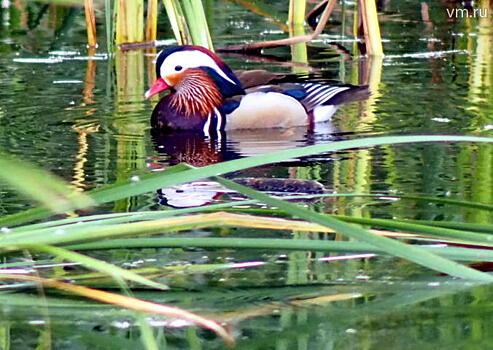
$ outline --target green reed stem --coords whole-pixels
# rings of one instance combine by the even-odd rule
[[[288,23],[291,24],[299,24],[303,25],[305,20],[306,4],[306,0],[290,0],[289,6]]]

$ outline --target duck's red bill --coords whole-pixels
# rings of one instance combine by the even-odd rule
[[[148,99],[153,96],[157,94],[170,88],[170,87],[162,78],[158,78],[153,84],[150,89],[145,92],[145,98]]]

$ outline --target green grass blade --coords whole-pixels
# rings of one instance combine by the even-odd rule
[[[442,272],[456,277],[487,282],[493,282],[493,276],[473,269],[431,253],[415,246],[405,244],[389,238],[375,235],[369,231],[333,218],[269,196],[247,187],[219,177],[213,177],[217,181],[229,188],[259,200],[266,204],[277,207],[282,210],[290,214],[315,223],[329,227],[347,236],[373,245],[392,255],[403,258],[436,271]]]
[[[463,207],[467,207],[476,209],[480,209],[484,210],[493,211],[493,205],[483,203],[468,201],[459,200],[447,198],[437,197],[420,196],[402,195],[392,196],[394,195],[384,196],[385,197],[394,198],[398,198],[410,200],[433,202],[451,205]]]
[[[78,253],[62,248],[38,244],[18,244],[18,248],[23,248],[31,250],[43,252],[61,257],[62,258],[73,262],[77,262],[90,269],[107,274],[121,280],[129,280],[144,285],[162,290],[168,290],[169,287],[160,283],[155,282],[128,270],[124,269],[112,264]]]
[[[409,222],[398,220],[377,219],[369,218],[361,218],[337,215],[330,215],[335,218],[347,222],[388,229],[396,229],[402,231],[448,238],[465,241],[471,241],[484,243],[489,246],[493,246],[493,235],[489,234],[482,234],[470,231],[465,231],[440,227],[436,227],[420,224],[419,221]]]
[[[53,213],[63,213],[72,210],[92,206],[96,204],[90,197],[84,194],[72,191],[62,180],[47,172],[42,169],[18,160],[12,159],[4,155],[0,156],[0,180],[8,184],[17,191],[25,196],[34,200],[42,204]]]
[[[117,249],[156,248],[188,248],[192,247],[205,248],[262,249],[266,249],[279,251],[292,250],[334,252],[355,252],[386,253],[383,249],[375,247],[371,244],[351,241],[312,240],[296,239],[298,240],[270,238],[228,238],[224,237],[204,238],[174,237],[172,238],[144,238],[114,239],[68,246],[66,248],[78,250]],[[431,245],[422,245],[420,248],[454,260],[473,261],[493,261],[493,250],[487,249],[476,249]]]
[[[37,230],[17,232],[11,232],[6,235],[0,236],[0,247],[12,249],[10,247],[25,244],[25,242],[35,242],[39,244],[54,245],[69,244],[85,242],[96,240],[133,235],[154,234],[218,226],[238,226],[277,229],[287,229],[312,230],[318,231],[325,230],[323,227],[309,223],[303,222],[286,221],[282,222],[276,218],[262,217],[256,217],[245,215],[238,215],[221,212],[202,214],[198,215],[166,218],[155,220],[143,221],[111,225],[100,225],[96,224],[90,227],[80,227],[76,224],[69,227],[51,228],[45,228]]]
[[[399,221],[406,223],[412,223],[426,225],[430,226],[448,228],[458,230],[468,230],[476,232],[481,232],[491,234],[493,233],[493,225],[487,224],[482,224],[466,222],[444,221],[420,220],[415,220],[405,219]]]
[[[201,0],[190,0],[193,13],[193,21],[189,22],[189,26],[194,26],[198,32],[199,36],[198,41],[193,44],[204,46],[210,50],[213,50],[213,45],[206,17],[204,8]]]
[[[140,335],[142,346],[147,350],[161,350],[154,335],[153,329],[150,325],[146,318],[144,313],[138,313],[137,317],[137,321],[140,329],[141,337]]]
[[[110,56],[113,52],[113,34],[114,36],[112,17],[111,19],[112,10],[111,1],[109,0],[104,0],[105,25],[106,39],[107,51]]]
[[[248,213],[250,212],[265,215],[286,215],[282,211],[270,209],[242,208],[233,209],[230,207],[250,205],[258,203],[258,200],[243,200],[225,203],[215,204],[197,207],[178,209],[172,209],[160,211],[148,211],[102,214],[71,218],[56,220],[18,227],[12,230],[14,232],[19,232],[57,226],[74,224],[81,225],[91,225],[93,221],[102,224],[111,224],[141,220],[147,220],[160,218],[184,214],[217,210],[236,211]],[[465,231],[469,229],[470,231],[489,233],[493,232],[493,225],[439,221],[406,220],[400,220],[400,222],[448,228]],[[409,199],[405,196],[397,196],[397,195],[354,193],[350,194],[342,193],[323,193],[325,194],[307,195],[297,195],[283,196],[284,200],[299,199],[313,199],[331,197],[370,197],[383,199],[388,197],[392,198]],[[463,201],[454,201],[451,205],[480,209],[486,209],[482,203]],[[428,202],[443,202],[440,197],[426,197],[410,196],[412,200],[420,200]]]

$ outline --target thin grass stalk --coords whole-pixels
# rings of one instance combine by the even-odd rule
[[[56,230],[49,228],[32,231],[27,231],[16,233],[12,233],[7,236],[0,237],[0,247],[6,248],[10,246],[22,244],[26,242],[35,242],[38,244],[68,244],[105,238],[116,237],[120,237],[125,235],[148,234],[154,234],[194,229],[217,226],[248,227],[267,229],[280,229],[289,230],[294,229],[318,232],[321,230],[325,232],[332,232],[321,225],[314,225],[308,222],[287,220],[267,217],[259,217],[220,212],[215,213],[198,215],[177,217],[141,222],[103,226],[99,225],[94,227],[82,227],[78,228],[76,224],[70,228],[60,228]]]
[[[164,290],[169,290],[168,286],[150,280],[137,274],[132,271],[124,269],[112,264],[62,248],[45,245],[35,244],[22,244],[17,247],[24,249],[43,252],[57,256],[69,261],[77,262],[88,268],[98,272],[104,273],[118,279],[124,279],[145,285],[149,287]]]
[[[447,228],[451,229],[460,230],[467,230],[475,232],[480,232],[489,234],[493,234],[493,225],[489,224],[483,224],[467,222],[445,221],[420,220],[412,220],[404,219],[399,222],[409,223],[439,227]]]
[[[306,4],[306,0],[290,0],[289,7],[288,19],[288,23],[294,25],[299,24],[303,25],[305,20]]]
[[[117,28],[118,16],[119,8],[120,8],[119,4],[119,0],[113,0],[112,11],[112,34],[111,38],[115,41],[113,42],[116,43]]]
[[[157,28],[158,6],[158,0],[148,0],[147,5],[147,15],[145,35],[146,41],[155,41],[157,38]]]
[[[254,212],[264,215],[279,215],[283,214],[279,210],[263,209],[228,209],[228,208],[248,205],[257,204],[258,200],[243,200],[224,203],[207,205],[205,206],[180,209],[172,209],[164,211],[146,211],[102,214],[56,220],[29,225],[25,225],[20,227],[11,229],[14,233],[51,227],[52,228],[75,224],[79,227],[96,223],[99,225],[138,221],[155,219],[178,215],[220,210],[237,211],[244,213]],[[441,203],[460,207],[484,210],[489,211],[493,211],[493,206],[480,203],[447,199],[439,197],[428,197],[391,195],[385,194],[355,193],[324,193],[326,194],[285,196],[282,198],[286,200],[303,199],[315,199],[345,197],[361,197],[381,199],[389,198],[393,198],[401,200],[413,200],[434,203]],[[402,222],[464,230],[468,229],[477,232],[482,232],[489,233],[493,232],[493,225],[440,221],[409,220],[403,219]]]
[[[110,54],[113,50],[113,45],[114,31],[112,17],[112,11],[111,0],[105,0],[105,22],[106,40],[107,50]]]
[[[72,245],[66,247],[67,249],[84,250],[124,249],[147,248],[187,248],[191,247],[204,248],[260,249],[267,249],[279,251],[288,250],[314,251],[327,252],[364,252],[382,254],[388,254],[384,250],[367,243],[352,241],[334,241],[299,239],[295,240],[289,239],[267,238],[229,238],[225,237],[213,238],[204,238],[174,237],[172,238],[139,238],[115,239]],[[472,261],[493,261],[493,250],[489,249],[477,249],[433,245],[422,245],[420,248],[430,251],[438,255],[455,260]]]
[[[185,16],[186,20],[186,26],[188,27],[191,34],[192,44],[202,46],[212,50],[212,41],[210,36],[205,14],[204,11],[201,0],[182,0],[183,12]]]
[[[341,16],[342,20],[341,25],[341,32],[340,34],[341,38],[345,37],[346,33],[346,27],[347,23],[346,14],[346,2],[342,0],[341,7]],[[346,59],[342,54],[339,60],[339,81],[344,82],[346,82],[346,62],[345,64]]]
[[[126,0],[116,0],[115,9],[115,40],[117,44],[127,42],[127,35],[125,23],[126,23],[126,9],[125,4]]]
[[[92,0],[84,0],[85,17],[88,43],[89,48],[90,47],[97,47],[96,29],[95,16],[94,1]]]
[[[181,6],[179,1],[173,0],[163,0],[163,3],[174,34],[176,40],[178,45],[182,45],[193,42],[189,31],[187,27],[184,23]]]
[[[202,0],[191,0],[195,18],[200,22],[199,27],[201,31],[201,42],[198,44],[207,48],[212,51],[214,51],[212,40],[210,33],[209,27],[207,22],[207,18],[205,14],[205,10],[203,6]]]
[[[290,37],[297,37],[306,35],[305,31],[304,22],[306,7],[306,0],[290,0],[289,14],[288,21],[289,33]],[[293,72],[299,74],[309,74],[308,62],[308,58],[306,42],[302,42],[291,46],[291,51],[292,61],[295,63],[301,63],[305,64],[305,67],[299,67],[299,65],[295,65],[293,68]]]
[[[135,195],[165,187],[197,180],[220,174],[228,173],[239,170],[281,161],[281,160],[301,157],[321,153],[337,151],[358,148],[365,148],[373,146],[394,145],[409,143],[452,142],[482,142],[493,143],[493,138],[461,136],[429,135],[424,136],[406,136],[374,137],[334,142],[291,149],[235,160],[223,163],[219,163],[199,168],[190,169],[184,164],[179,165],[174,168],[175,170],[182,169],[179,174],[170,175],[165,173],[157,174],[152,174],[141,176],[138,183],[115,184],[91,191],[93,199],[100,203]],[[124,193],[121,189],[125,189]]]
[[[153,329],[147,320],[144,313],[140,312],[137,318],[141,334],[140,338],[142,344],[146,350],[160,350],[156,337],[154,335]]]
[[[466,241],[481,242],[491,247],[493,243],[493,234],[475,233],[477,232],[460,230],[441,227],[436,227],[419,224],[419,221],[411,223],[398,220],[375,219],[369,218],[362,218],[338,215],[333,215],[331,216],[346,222],[359,224],[388,229],[397,229],[406,232],[410,232],[425,235],[430,235],[436,237],[448,238],[456,240]]]

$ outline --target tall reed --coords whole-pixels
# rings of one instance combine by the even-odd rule
[[[85,11],[86,25],[88,44],[89,47],[97,47],[96,34],[95,11],[94,6],[94,1],[92,0],[84,0],[84,7]]]
[[[144,6],[143,0],[134,0],[130,1],[126,0],[118,0],[116,4],[116,35],[115,39],[117,44],[132,42],[141,42],[144,38],[143,28]]]
[[[145,40],[148,41],[153,41],[157,39],[157,29],[158,7],[158,0],[148,0],[147,5],[147,15],[145,36]]]
[[[201,0],[184,0],[180,1],[176,0],[163,0],[164,5],[174,34],[179,45],[188,44],[200,45],[213,50],[213,46],[207,21],[203,5]]]

